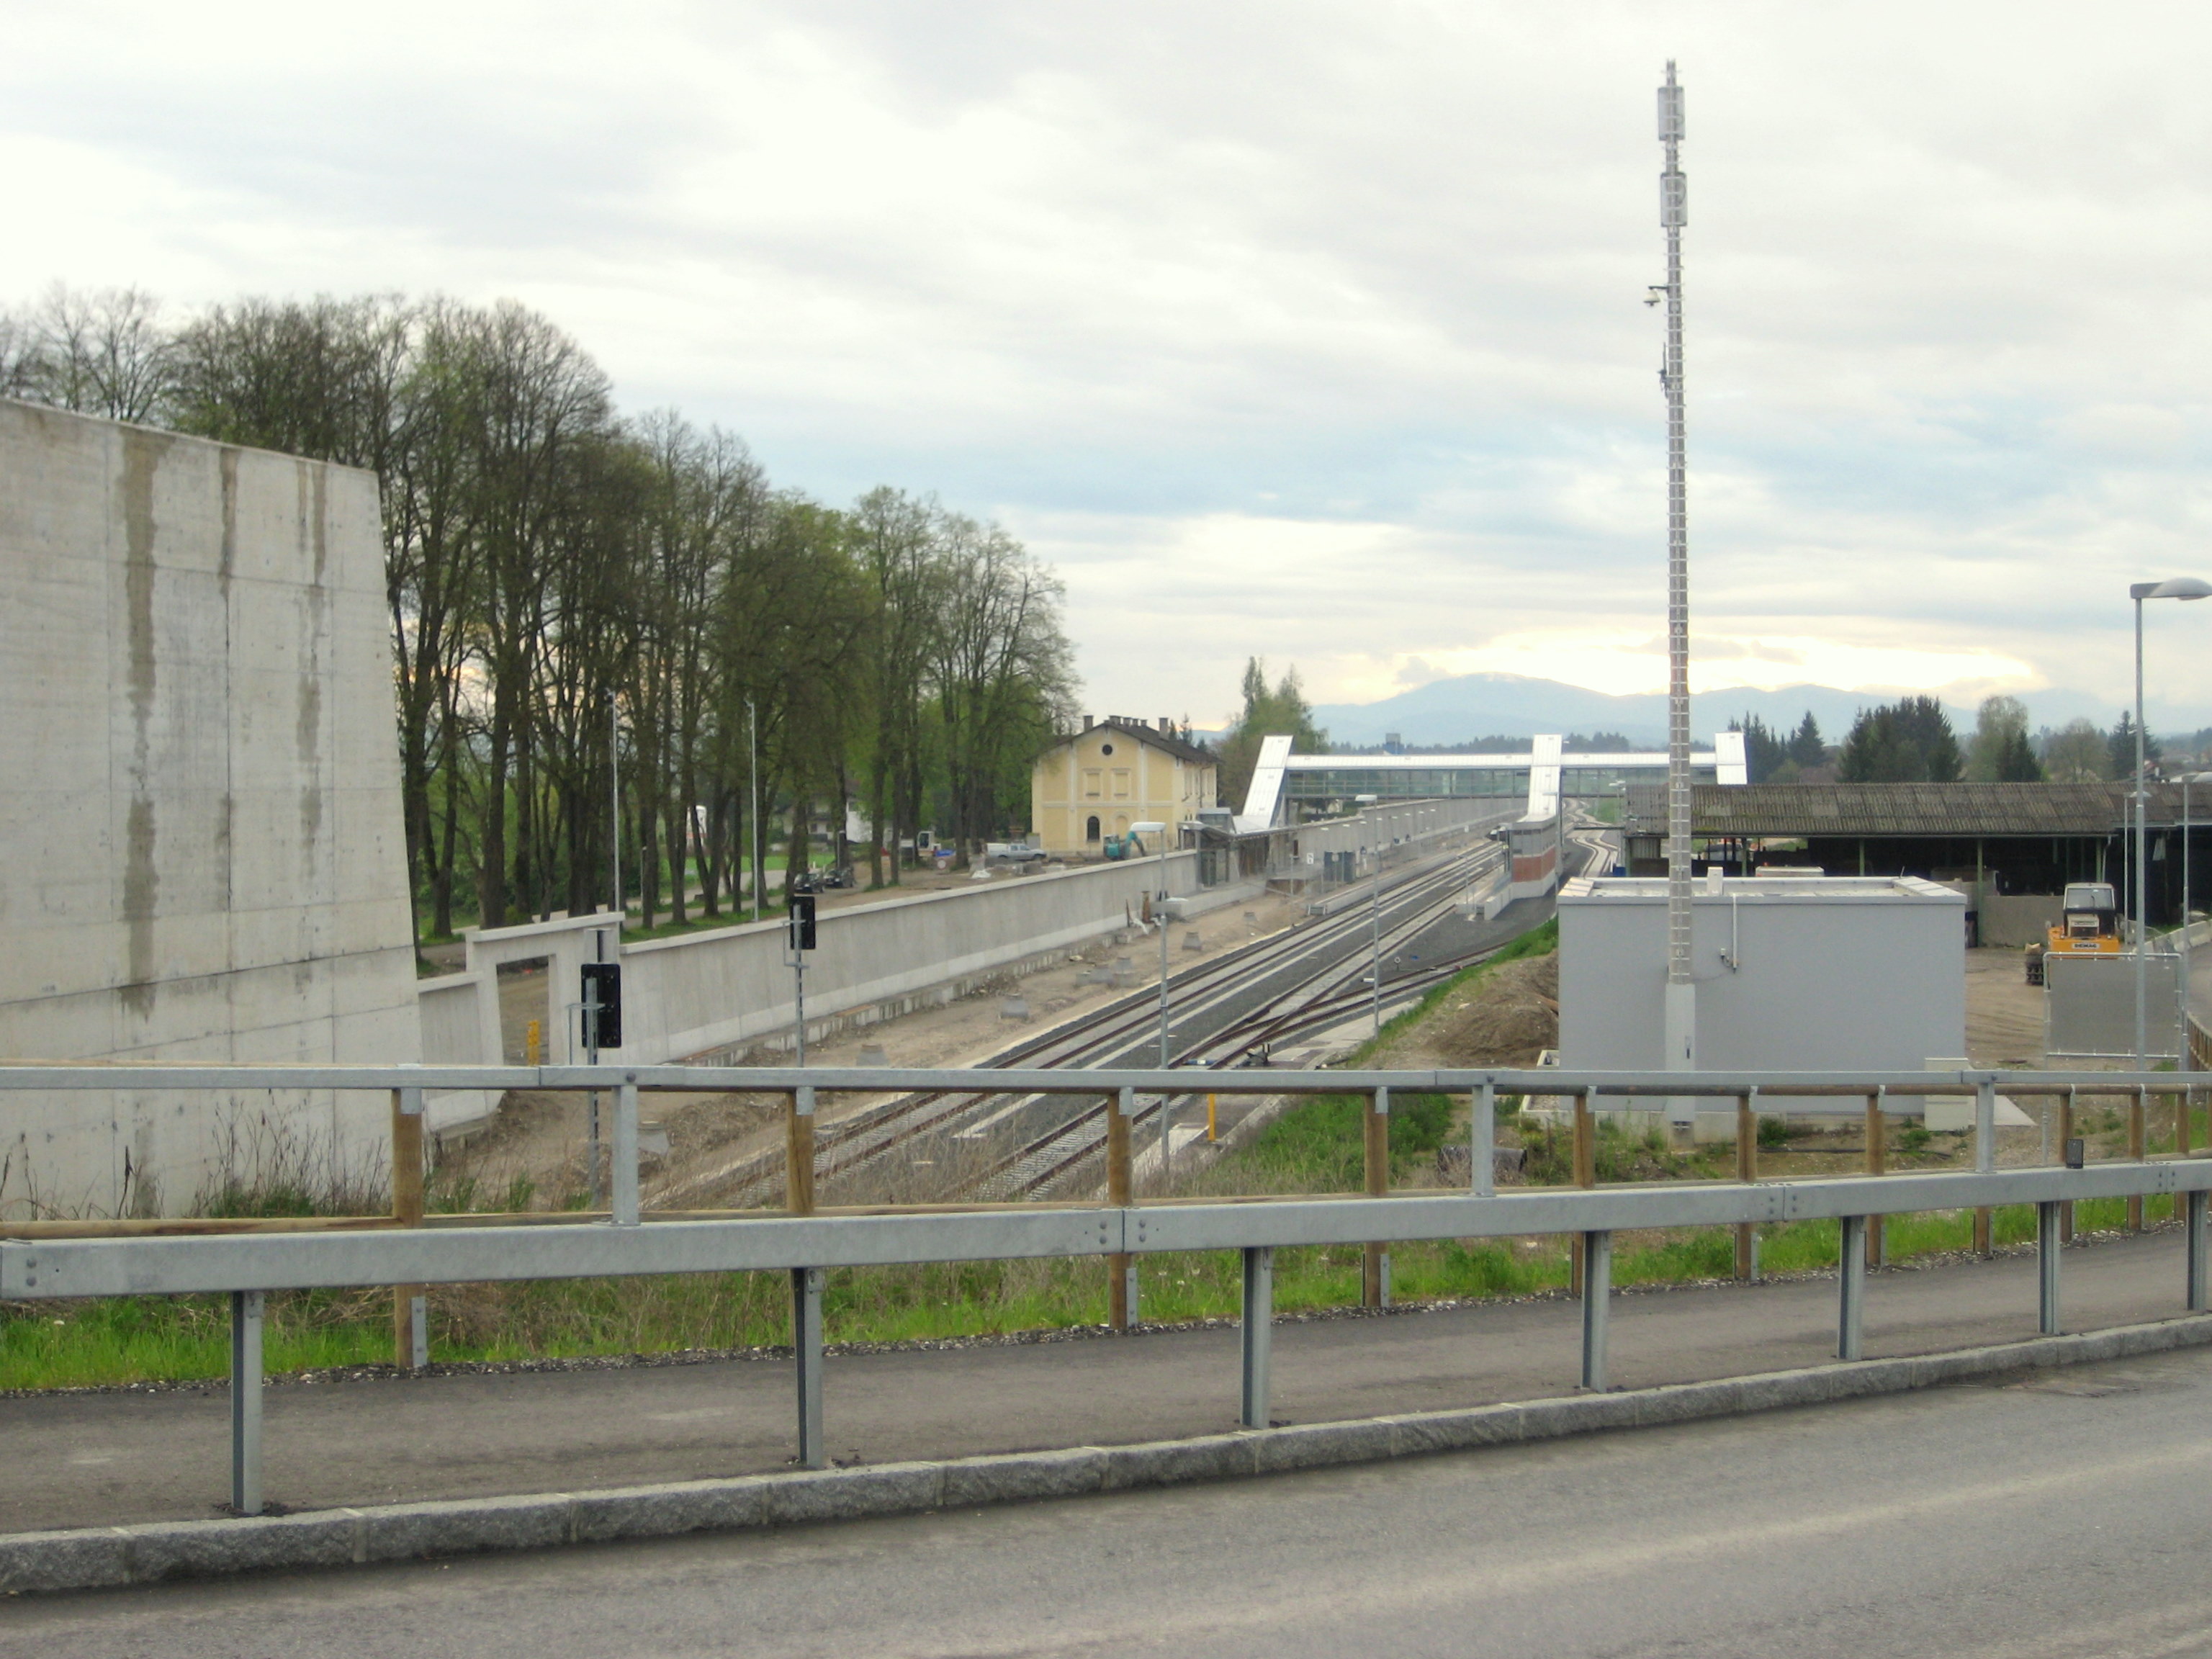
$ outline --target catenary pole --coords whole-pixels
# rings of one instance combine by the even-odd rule
[[[1668,969],[1664,1022],[1667,1070],[1695,1069],[1695,988],[1692,977],[1692,881],[1686,476],[1683,368],[1682,231],[1686,222],[1686,184],[1679,165],[1679,147],[1685,135],[1683,92],[1669,59],[1665,83],[1658,92],[1658,134],[1664,146],[1665,168],[1662,177],[1662,222],[1667,241],[1666,340],[1662,380],[1667,400],[1668,452]],[[1680,1124],[1694,1121],[1694,1100],[1684,1097],[1669,1101],[1669,1120]]]

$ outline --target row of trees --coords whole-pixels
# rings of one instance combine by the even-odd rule
[[[1835,777],[1843,781],[2100,781],[2132,776],[2136,735],[2132,718],[2124,711],[2108,732],[2081,718],[2031,736],[2027,708],[2017,698],[1993,695],[1979,705],[1974,730],[1962,744],[1938,699],[1920,696],[1859,711],[1841,744],[1832,753],[1822,742],[1814,715],[1808,710],[1796,733],[1785,741],[1751,714],[1733,725],[1744,732],[1751,781],[1793,781],[1808,770],[1833,762]],[[2146,757],[2155,763],[2161,752],[2155,737],[2145,738]]]
[[[480,307],[442,299],[241,300],[171,323],[136,290],[84,296],[58,290],[27,313],[0,316],[0,392],[370,469],[380,480],[408,857],[433,932],[448,933],[469,912],[489,922],[595,908],[612,896],[611,800],[619,775],[626,890],[641,897],[646,921],[716,914],[740,886],[755,744],[765,812],[789,813],[789,845],[803,850],[812,804],[830,801],[841,844],[847,800],[866,811],[872,880],[897,879],[897,839],[936,826],[964,851],[1025,813],[1031,757],[1069,718],[1074,684],[1057,579],[1003,530],[887,486],[840,511],[774,484],[738,436],[665,410],[625,418],[590,354],[544,317],[509,301]]]

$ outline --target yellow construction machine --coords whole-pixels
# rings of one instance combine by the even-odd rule
[[[2113,885],[2107,883],[2072,883],[2064,889],[2060,921],[2049,926],[2045,942],[2027,946],[2027,977],[2029,984],[2043,983],[2043,960],[2048,955],[2118,954],[2122,949],[2118,906]]]

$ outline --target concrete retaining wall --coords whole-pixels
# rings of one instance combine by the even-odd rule
[[[10,947],[0,956],[0,1058],[395,1063],[419,1057],[376,478],[368,473],[0,401],[0,665],[10,717],[0,725],[0,902]],[[0,1103],[0,1217],[178,1210],[227,1165],[276,1154],[380,1177],[388,1112],[381,1098],[255,1095],[215,1102],[155,1095],[69,1094]]]
[[[794,989],[781,917],[659,940],[621,943],[612,912],[507,928],[465,932],[466,973],[420,982],[425,1060],[447,1063],[494,1063],[501,1058],[498,967],[544,958],[548,963],[547,1059],[558,1063],[582,1058],[575,1011],[582,963],[610,956],[623,964],[624,1045],[605,1057],[648,1065],[789,1038],[795,1022]],[[1253,896],[1257,884],[1200,888],[1196,853],[1178,851],[1164,857],[1026,876],[1000,876],[955,890],[822,910],[806,976],[806,1010],[811,1034],[872,1022],[957,995],[978,979],[1051,965],[1073,949],[1126,926],[1162,881],[1195,913]],[[430,1098],[430,1127],[447,1130],[483,1115],[487,1103],[458,1093]]]

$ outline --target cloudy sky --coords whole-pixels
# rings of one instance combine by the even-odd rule
[[[519,298],[551,314],[598,356],[630,410],[671,404],[742,433],[779,480],[836,501],[887,481],[1001,520],[1060,568],[1091,708],[1219,720],[1249,653],[1299,666],[1316,701],[1366,701],[1449,673],[1504,669],[1621,692],[1662,685],[1664,483],[1658,319],[1642,300],[1663,273],[1652,90],[1673,56],[1686,88],[1693,625],[1700,684],[2084,690],[2118,705],[2130,684],[2130,580],[2212,570],[2212,14],[2197,7],[1984,5],[1068,3],[389,4],[362,9],[0,1],[0,167],[10,182],[0,298],[137,283],[180,309],[236,295],[393,290]],[[2212,607],[2161,604],[2150,617],[2153,701],[2212,720]]]

